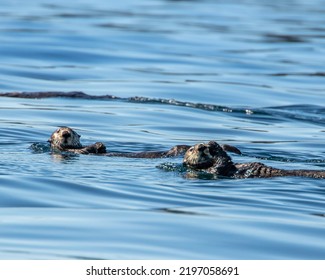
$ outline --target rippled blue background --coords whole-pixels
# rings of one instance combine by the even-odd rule
[[[66,158],[46,152],[38,153],[28,148],[34,142],[44,143],[57,126],[66,125],[76,128],[84,145],[102,140],[110,150],[125,151],[164,150],[178,144],[191,144],[211,140],[236,145],[245,155],[232,157],[238,162],[260,161],[276,167],[286,168],[325,169],[325,97],[324,76],[325,34],[324,1],[256,1],[252,0],[232,1],[113,1],[22,1],[2,0],[0,15],[0,92],[65,91],[80,90],[92,95],[110,94],[125,98],[135,96],[170,99],[194,103],[189,106],[175,106],[175,102],[130,102],[126,99],[108,101],[58,98],[46,99],[28,99],[0,98],[0,259],[325,259],[325,180],[292,178],[229,180],[188,179],[176,172],[155,168],[165,162],[180,163],[182,159],[140,159],[112,158],[82,155]],[[198,103],[220,106],[210,110]]]

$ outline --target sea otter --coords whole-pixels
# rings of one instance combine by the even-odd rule
[[[51,149],[59,151],[64,151],[82,154],[101,154],[106,153],[106,148],[104,144],[100,142],[95,142],[97,143],[87,146],[82,146],[80,142],[80,135],[72,129],[68,127],[61,127],[54,131],[48,141],[51,145]]]
[[[54,131],[48,141],[51,145],[51,149],[57,151],[63,151],[81,154],[100,154],[105,156],[118,157],[146,158],[151,158],[172,157],[184,154],[191,146],[185,145],[177,145],[173,147],[167,151],[154,151],[131,153],[107,152],[106,147],[103,143],[99,142],[88,146],[83,146],[80,142],[80,135],[69,127],[61,127]],[[237,148],[230,145],[221,146],[224,150],[239,154],[241,153]]]
[[[246,163],[234,163],[231,158],[220,145],[213,141],[197,144],[188,149],[184,156],[183,163],[185,166],[195,170],[202,170],[208,173],[219,176],[237,178],[264,178],[288,176],[298,176],[325,179],[325,171],[313,170],[284,170],[271,167],[258,162]]]

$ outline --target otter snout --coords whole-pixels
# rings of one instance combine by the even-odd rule
[[[62,133],[62,137],[66,139],[70,137],[71,137],[71,133],[67,131],[63,131]]]
[[[210,151],[206,144],[200,143],[202,144],[199,144],[197,149],[199,152],[208,156],[210,155]]]
[[[204,144],[198,144],[198,149],[197,147],[198,151],[203,152],[204,152],[204,151],[206,147]]]

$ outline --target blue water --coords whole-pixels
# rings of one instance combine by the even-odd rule
[[[260,161],[272,166],[289,169],[325,169],[325,92],[324,79],[325,35],[324,0],[257,1],[252,0],[232,1],[112,1],[50,1],[42,0],[22,1],[2,0],[0,15],[0,92],[65,91],[79,90],[91,95],[111,94],[123,98],[142,96],[150,99],[134,102],[128,99],[106,100],[92,100],[69,98],[31,99],[0,97],[0,259],[325,259],[325,180],[301,178],[244,179],[240,180],[189,178],[180,172],[156,167],[180,165],[182,158],[160,159],[113,158],[85,155],[61,157],[46,150],[36,152],[28,147],[35,142],[44,145],[57,126],[71,126],[81,134],[83,145],[103,141],[110,151],[133,151],[166,150],[177,144],[191,144],[211,140],[234,145],[242,150],[243,156],[232,156],[235,162]]]

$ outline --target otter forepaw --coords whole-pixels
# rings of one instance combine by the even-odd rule
[[[172,157],[182,155],[191,147],[187,145],[177,145],[173,147],[166,153],[166,157]]]
[[[225,144],[221,145],[221,146],[224,151],[234,153],[240,155],[242,154],[240,150],[237,148],[231,145]]]
[[[85,154],[101,154],[106,153],[106,146],[101,142],[96,142],[96,143],[85,147],[81,149],[80,148],[80,153]]]

